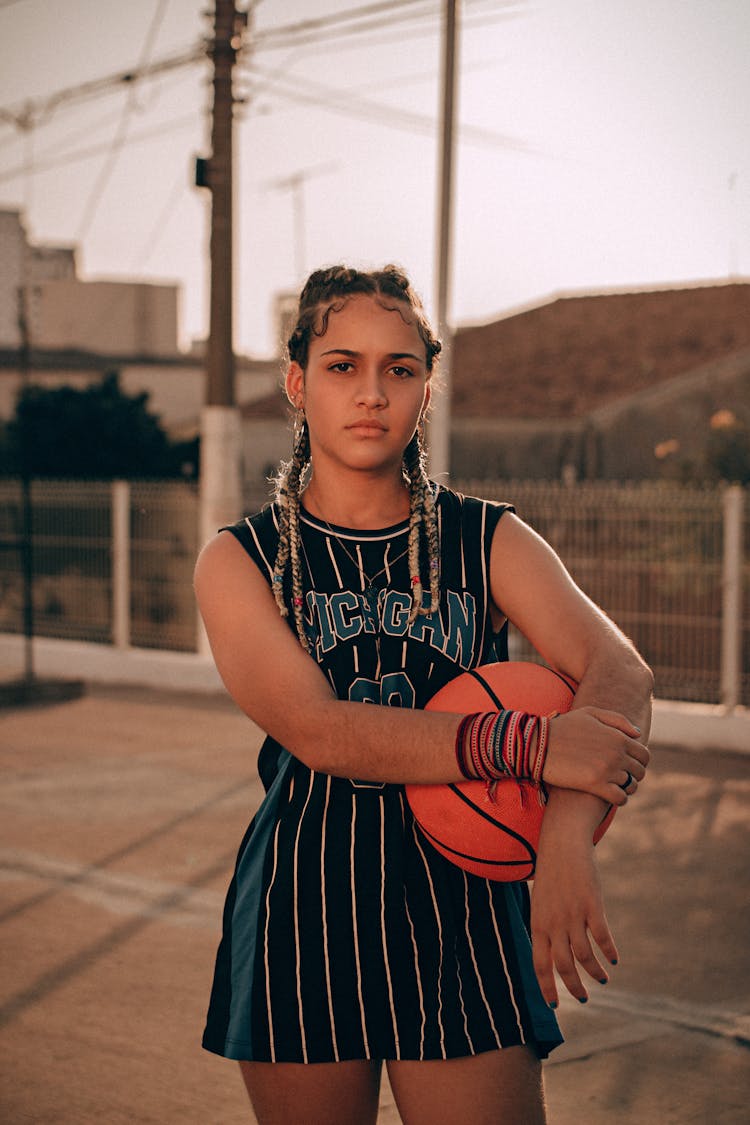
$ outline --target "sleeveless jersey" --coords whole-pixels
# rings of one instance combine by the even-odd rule
[[[456,1057],[528,1042],[542,1058],[562,1040],[555,1019],[541,996],[531,964],[527,885],[494,883],[461,871],[431,848],[414,823],[402,786],[337,778],[308,768],[269,737],[259,752],[259,772],[267,793],[242,842],[228,895],[203,1046],[226,1057],[260,1061],[323,1062],[353,1059],[427,1059]],[[440,550],[440,610],[408,622],[411,602],[407,557],[408,522],[374,532],[333,527],[301,511],[301,549],[305,595],[304,618],[313,653],[339,699],[420,709],[437,690],[462,671],[494,658],[496,639],[490,620],[489,560],[493,532],[507,505],[485,502],[440,488],[436,492]],[[278,511],[274,505],[230,528],[271,584],[278,539]],[[294,629],[289,585],[284,586],[290,625]]]

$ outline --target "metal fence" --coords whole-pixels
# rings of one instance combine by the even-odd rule
[[[684,701],[750,703],[750,543],[747,493],[740,489],[701,489],[653,484],[614,485],[607,483],[586,483],[568,487],[557,483],[468,481],[458,486],[464,492],[512,502],[520,516],[544,537],[559,554],[576,581],[634,641],[655,672],[657,696]],[[510,639],[515,658],[534,658],[528,642],[517,634]]]
[[[34,630],[39,636],[188,651],[196,648],[197,616],[192,590],[192,571],[198,546],[198,501],[195,487],[178,482],[114,482],[34,481],[31,489],[33,529],[32,537]],[[22,553],[23,508],[21,490],[17,481],[0,481],[0,613],[0,632],[22,632],[24,599]]]
[[[544,482],[462,481],[455,486],[463,492],[511,501],[520,515],[552,545],[583,589],[631,636],[654,669],[660,698],[750,704],[750,529],[746,489],[698,489],[659,485],[578,484],[572,487]],[[40,636],[189,651],[196,649],[197,617],[192,591],[192,569],[198,546],[198,499],[195,487],[177,482],[122,483],[37,481],[32,486],[34,631]],[[17,481],[0,482],[0,632],[17,633],[23,631],[22,494]],[[515,634],[511,651],[516,658],[534,658],[526,640]]]

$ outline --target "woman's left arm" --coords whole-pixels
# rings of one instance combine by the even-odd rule
[[[535,969],[547,1003],[557,1004],[554,967],[572,994],[584,1003],[587,994],[578,971],[579,964],[594,979],[604,982],[608,976],[595,953],[591,938],[611,964],[617,961],[617,951],[607,920],[593,853],[593,833],[606,811],[604,802],[584,791],[555,788],[555,742],[575,743],[580,749],[581,790],[585,790],[586,761],[593,755],[605,753],[615,738],[632,740],[645,767],[649,759],[645,744],[650,729],[653,676],[631,643],[594,603],[577,587],[550,546],[518,518],[507,512],[499,522],[493,538],[491,558],[491,586],[494,604],[518,627],[549,665],[577,680],[579,686],[570,712],[551,721],[548,765],[544,775],[551,787],[541,835],[532,900],[532,937]]]

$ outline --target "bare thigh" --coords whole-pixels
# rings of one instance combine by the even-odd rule
[[[259,1125],[295,1125],[304,1121],[305,1125],[375,1125],[378,1109],[381,1062],[362,1061],[310,1064],[240,1062],[241,1072]]]
[[[546,1121],[541,1063],[530,1048],[518,1046],[464,1058],[445,1060],[387,1062],[388,1075],[395,1100],[404,1125],[453,1125],[458,1121],[466,1121],[476,1125],[543,1125]]]

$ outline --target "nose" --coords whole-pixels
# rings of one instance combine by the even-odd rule
[[[384,381],[378,369],[364,369],[357,388],[357,403],[371,409],[377,409],[387,405],[387,395]]]

